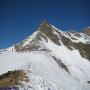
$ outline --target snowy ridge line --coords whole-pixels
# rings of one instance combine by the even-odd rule
[[[90,42],[90,36],[87,35],[87,34],[84,33],[78,33],[78,34],[81,34],[81,38],[76,37],[74,34],[72,34],[72,33],[67,31],[66,33],[65,31],[62,31],[54,26],[55,26],[51,25],[54,29],[61,33],[61,34],[70,39],[71,41],[78,43],[79,42],[85,43],[89,41]],[[71,37],[67,33],[69,33],[71,35]],[[75,38],[76,40],[73,40],[72,38]],[[83,38],[87,38],[87,40]],[[76,31],[75,33],[77,33]],[[57,34],[57,35],[59,35]],[[67,34],[67,35],[66,34]],[[86,37],[85,36],[86,36]]]

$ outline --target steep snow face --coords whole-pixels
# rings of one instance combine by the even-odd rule
[[[27,82],[24,81],[20,83],[22,84],[15,85],[21,90],[90,90],[90,84],[87,82],[90,82],[90,61],[89,63],[90,57],[90,37],[85,34],[81,33],[73,32],[65,32],[58,29],[52,25],[48,24],[48,22],[46,21],[44,22],[43,22],[35,33],[16,45],[12,45],[14,46],[7,48],[9,49],[0,50],[0,68],[3,68],[0,70],[0,74],[2,74],[8,71],[12,71],[18,69],[26,71],[27,75],[28,75],[29,81]]]

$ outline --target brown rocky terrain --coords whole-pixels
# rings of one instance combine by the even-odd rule
[[[13,71],[8,71],[8,72],[1,75],[0,76],[0,87],[5,87],[3,88],[8,87],[14,87],[16,84],[17,86],[20,81],[26,81],[28,77],[27,77],[26,73],[22,70],[15,70]]]
[[[90,36],[90,28],[85,28],[83,32]]]

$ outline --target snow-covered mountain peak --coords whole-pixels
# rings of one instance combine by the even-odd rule
[[[73,32],[67,31],[67,32],[59,30],[59,29],[54,26],[50,24],[46,21],[40,24],[40,25],[36,32],[35,32],[24,40],[17,44],[12,46],[7,49],[0,50],[0,69],[1,67],[0,74],[2,74],[0,77],[0,86],[1,86],[3,82],[3,86],[5,86],[7,84],[9,86],[13,84],[13,86],[15,86],[19,88],[19,90],[90,90],[90,36],[89,36],[84,33],[77,32]],[[25,76],[29,77],[24,80],[23,78],[27,77]],[[17,76],[17,77],[14,76],[18,75]],[[4,81],[7,80],[7,82]],[[11,78],[14,77],[16,78]],[[9,74],[9,78],[8,76]]]
[[[36,49],[37,50],[41,50],[39,49],[43,47],[44,50],[45,48],[45,43],[49,42],[47,41],[50,40],[54,43],[58,45],[61,45],[59,33],[61,32],[57,31],[57,29],[46,21],[42,22],[44,23],[41,23],[39,27],[36,32],[35,32],[27,38],[18,44],[15,45],[15,46],[16,51],[31,51]]]
[[[81,55],[82,56],[90,60],[90,36],[86,35],[85,33],[77,32],[71,32],[67,31],[69,32],[62,31],[57,28],[54,26],[50,24],[46,21],[42,22],[44,23],[41,23],[39,27],[36,32],[35,32],[30,36],[18,44],[17,44],[13,47],[15,48],[14,50],[18,52],[23,52],[23,51],[25,52],[30,51],[28,52],[35,51],[52,51],[48,46],[50,42],[54,43],[57,46],[63,46],[63,45],[70,50],[79,50],[79,51]]]

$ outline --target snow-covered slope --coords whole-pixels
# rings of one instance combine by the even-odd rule
[[[85,34],[81,33],[73,32],[64,32],[60,30],[59,30],[52,25],[48,24],[47,20],[46,22],[45,20],[40,26],[36,32],[32,35],[28,37],[28,38],[17,44],[12,46],[5,50],[1,50],[0,53],[0,74],[6,73],[7,71],[11,71],[20,69],[24,70],[27,74],[29,80],[27,81],[29,82],[23,81],[21,81],[18,85],[14,85],[16,86],[21,90],[90,90],[90,60],[90,55],[89,51],[90,47],[90,37]]]

